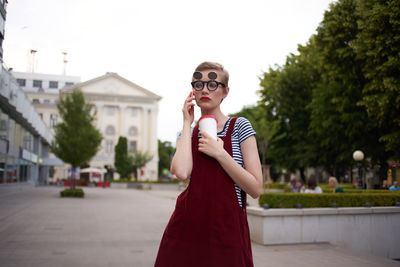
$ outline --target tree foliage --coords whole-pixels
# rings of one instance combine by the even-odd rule
[[[158,164],[159,176],[161,176],[162,170],[165,169],[170,169],[171,160],[174,153],[175,153],[175,149],[169,141],[164,141],[158,140],[158,150],[159,162]]]
[[[120,135],[117,145],[115,146],[115,150],[114,165],[121,178],[128,178],[130,173],[132,172],[132,164],[131,166],[132,158],[128,154],[127,138]]]
[[[149,162],[153,159],[153,156],[147,152],[135,151],[133,155],[132,156],[132,165],[133,167],[136,171],[137,178],[139,177],[138,175],[138,171],[142,168]]]
[[[354,46],[357,51],[357,56],[363,63],[362,69],[366,79],[366,84],[363,90],[363,95],[361,105],[365,107],[372,122],[383,131],[380,140],[386,144],[386,149],[395,153],[396,158],[400,158],[400,49],[400,2],[396,0],[381,1],[371,0],[360,1],[357,11],[360,17],[358,21],[358,27],[360,31]]]
[[[384,164],[390,157],[400,159],[400,85],[400,57],[400,5],[400,1],[348,0],[339,0],[331,5],[317,29],[317,34],[313,35],[305,46],[299,46],[297,55],[290,54],[284,65],[269,69],[260,79],[260,106],[265,110],[256,120],[263,118],[270,122],[279,122],[278,131],[269,139],[268,154],[272,161],[279,162],[280,166],[292,170],[322,166],[326,171],[339,177],[352,166],[352,154],[354,150],[361,149],[373,163]]]
[[[72,165],[73,169],[90,160],[97,152],[101,144],[102,136],[100,132],[93,124],[95,117],[95,112],[93,115],[93,105],[85,103],[84,95],[79,89],[75,89],[71,95],[67,95],[63,98],[61,98],[59,103],[57,106],[62,122],[55,126],[55,140],[51,146],[51,151],[63,161]]]

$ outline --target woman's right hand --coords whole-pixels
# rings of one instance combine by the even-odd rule
[[[185,100],[184,105],[182,110],[183,114],[183,117],[184,121],[188,121],[190,124],[191,125],[193,123],[194,119],[194,109],[195,103],[194,105],[193,101],[195,98],[193,94],[193,91],[191,91],[191,92],[187,98]]]

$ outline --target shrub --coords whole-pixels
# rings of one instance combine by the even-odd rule
[[[261,195],[259,199],[259,204],[262,208],[266,203],[271,208],[296,208],[297,204],[301,204],[303,208],[332,207],[332,203],[336,203],[337,207],[364,207],[367,202],[372,206],[395,206],[397,202],[400,202],[400,194],[380,193],[373,193],[353,194],[355,193],[339,194],[332,193],[316,194],[290,193],[267,193]]]
[[[60,192],[60,196],[63,197],[78,197],[83,198],[84,196],[84,192],[83,190],[79,188],[73,189],[68,188],[61,191]]]
[[[287,184],[275,183],[271,183],[269,186],[270,189],[286,189],[284,188],[288,186]],[[268,187],[267,183],[266,186],[267,187]]]

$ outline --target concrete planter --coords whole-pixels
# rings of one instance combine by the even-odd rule
[[[131,183],[120,183],[116,182],[118,183],[111,183],[111,188],[124,189],[139,189],[148,190],[152,189],[152,184],[150,183],[137,183],[139,182]]]
[[[267,245],[308,243],[327,242],[341,246],[346,248],[350,248],[393,259],[400,258],[400,207],[380,207],[364,208],[360,207],[348,208],[318,208],[296,209],[269,209],[265,210],[257,207],[247,207],[248,219],[252,240],[260,244]]]
[[[128,188],[128,183],[119,183],[111,182],[111,183],[110,187],[113,188],[120,189],[124,189]]]

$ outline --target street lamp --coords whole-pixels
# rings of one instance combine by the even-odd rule
[[[355,150],[353,154],[353,159],[357,162],[358,170],[358,188],[361,189],[363,188],[363,182],[361,174],[361,162],[364,158],[364,153],[360,150]]]

